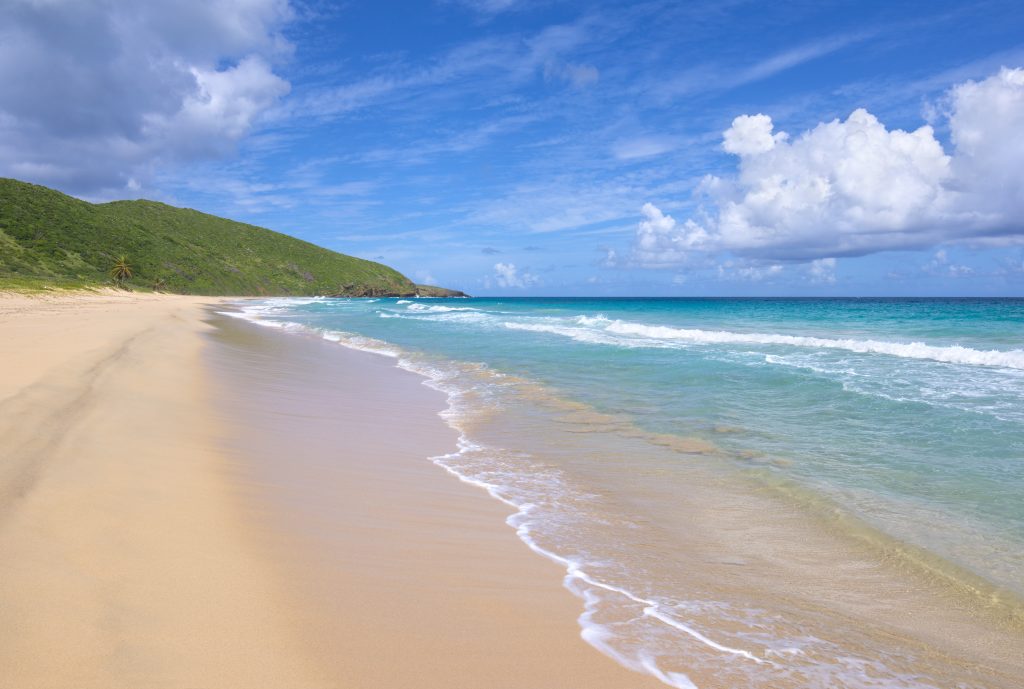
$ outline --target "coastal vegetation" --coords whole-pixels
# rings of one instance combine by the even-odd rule
[[[92,204],[40,185],[0,178],[0,288],[35,289],[50,287],[77,288],[110,285],[127,288],[202,295],[456,296],[462,293],[426,286],[418,286],[396,270],[382,264],[342,254],[275,231],[195,211],[146,200]]]
[[[131,278],[133,274],[131,267],[128,263],[126,257],[122,255],[115,262],[109,272],[110,276],[119,286],[123,285],[125,281]]]

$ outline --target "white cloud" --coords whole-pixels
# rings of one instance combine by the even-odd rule
[[[327,119],[345,116],[371,106],[410,110],[421,114],[424,99],[435,103],[446,102],[462,113],[466,98],[471,97],[476,101],[508,98],[515,89],[531,83],[539,72],[568,81],[571,85],[584,86],[594,81],[599,75],[595,67],[567,62],[565,57],[587,42],[591,30],[586,19],[574,23],[549,26],[526,38],[519,36],[492,36],[460,44],[431,60],[399,61],[378,73],[366,77],[360,70],[354,81],[339,84],[336,78],[326,84],[305,87],[304,92],[274,113],[279,118],[312,117]]]
[[[255,118],[288,92],[289,84],[273,74],[266,62],[258,56],[248,56],[233,66],[221,70],[193,67],[189,70],[194,79],[195,89],[185,95],[179,110],[169,115],[161,113],[142,113],[143,131],[152,142],[170,142],[176,145],[175,155],[191,154],[188,157],[204,157],[205,153],[214,154],[222,153],[221,146],[231,146],[249,132]]]
[[[739,261],[728,260],[718,265],[717,272],[719,279],[723,280],[755,282],[762,282],[782,275],[784,268],[781,264],[758,265]]]
[[[723,142],[722,146],[725,151],[739,156],[749,156],[767,152],[773,149],[777,143],[784,141],[789,136],[783,132],[773,134],[773,126],[771,118],[763,114],[752,115],[742,115],[734,119],[732,125],[723,135]]]
[[[675,149],[678,145],[677,140],[670,137],[648,136],[619,140],[612,147],[612,153],[618,160],[632,160],[657,156]]]
[[[706,230],[694,220],[688,220],[680,224],[670,215],[665,214],[651,203],[647,203],[641,208],[644,219],[638,225],[634,250],[634,258],[640,263],[651,267],[676,265],[683,262],[692,251],[701,249],[707,245],[710,238]]]
[[[974,269],[969,266],[953,263],[949,258],[948,253],[945,249],[941,249],[935,252],[931,261],[923,267],[923,271],[926,273],[943,277],[957,278],[968,277],[974,274]]]
[[[770,133],[771,121],[766,117],[768,132],[761,131],[760,148],[750,133],[736,134],[731,127],[725,139],[743,142],[734,151],[741,159],[738,179],[717,186],[719,214],[714,232],[724,248],[772,257],[813,258],[837,254],[869,253],[882,248],[901,248],[921,242],[918,232],[929,227],[920,221],[950,203],[944,184],[950,177],[950,162],[927,124],[914,132],[890,131],[866,110],[858,109],[845,120],[823,123],[789,143]],[[771,145],[765,142],[765,134],[771,136]]]
[[[445,0],[445,1],[461,5],[471,10],[487,15],[493,15],[520,8],[524,4],[522,0]]]
[[[1005,69],[983,81],[958,84],[947,95],[952,151],[948,155],[928,124],[912,132],[890,130],[868,111],[858,108],[846,119],[822,123],[792,139],[783,132],[776,132],[767,115],[739,116],[724,134],[723,149],[740,157],[738,174],[731,178],[707,177],[701,187],[713,206],[709,212],[679,223],[648,203],[636,232],[634,259],[649,266],[680,264],[691,251],[724,251],[761,260],[807,261],[844,256],[857,256],[885,250],[922,248],[949,241],[1011,242],[1024,236],[1024,125],[1024,69]]]
[[[503,263],[499,262],[494,265],[495,274],[494,279],[498,286],[504,288],[515,288],[522,289],[530,286],[536,284],[539,280],[538,276],[525,272],[520,273],[516,266],[511,263]]]
[[[784,51],[763,58],[744,67],[708,63],[695,65],[668,79],[659,76],[647,83],[645,89],[651,97],[660,102],[665,102],[696,93],[725,91],[772,77],[780,73],[838,51],[870,37],[871,33],[852,33],[838,35],[795,46]]]
[[[473,207],[467,219],[476,225],[501,228],[508,231],[535,233],[548,233],[572,230],[614,221],[624,221],[624,226],[615,230],[629,233],[629,219],[635,211],[636,198],[652,189],[648,177],[627,175],[609,180],[595,180],[563,173],[540,180],[527,180],[499,196],[484,199]],[[674,183],[670,188],[656,188],[658,193],[679,193],[686,188],[683,184]]]
[[[731,85],[741,85],[770,77],[797,66],[830,54],[868,38],[870,34],[862,33],[852,33],[839,35],[801,45],[771,56],[752,65],[734,75],[731,80]]]
[[[58,186],[77,193],[96,194],[106,190],[140,190],[155,166],[170,162],[218,157],[232,151],[236,143],[250,132],[259,116],[288,91],[290,85],[272,72],[271,63],[288,56],[291,47],[279,31],[293,16],[287,0],[156,0],[140,3],[8,0],[0,5],[0,130],[0,173]]]
[[[834,284],[836,280],[835,270],[837,262],[835,258],[822,258],[810,262],[808,268],[812,282],[828,284]]]
[[[559,80],[567,82],[573,87],[578,89],[589,86],[597,82],[600,77],[600,72],[595,66],[587,64],[580,64],[566,63],[555,60],[549,60],[544,67],[544,77],[550,81]]]
[[[968,81],[955,87],[951,92],[949,102],[950,110],[949,121],[951,136],[956,152],[952,161],[954,177],[961,192],[960,206],[963,212],[973,215],[983,234],[1006,235],[1024,235],[1024,133],[1024,69],[1002,69],[998,74],[980,82]]]

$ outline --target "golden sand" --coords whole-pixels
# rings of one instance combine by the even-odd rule
[[[304,626],[317,640],[321,664],[351,687],[462,687],[511,688],[660,687],[654,678],[625,670],[583,642],[577,620],[583,605],[562,587],[563,568],[529,551],[504,522],[511,509],[428,461],[426,457],[454,451],[457,437],[436,414],[445,407],[444,395],[423,385],[423,378],[395,367],[392,359],[350,350],[325,341],[234,323],[220,323],[210,363],[230,413],[225,444],[232,457],[266,528],[261,531],[284,576],[294,587],[298,610],[306,611]]]
[[[177,689],[283,687],[660,687],[654,680],[620,668],[580,641],[575,620],[580,605],[560,587],[559,569],[530,553],[502,523],[503,507],[427,462],[425,456],[449,448],[454,440],[435,413],[440,401],[414,379],[380,360],[352,355],[321,366],[280,340],[246,341],[244,331],[210,339],[208,299],[110,293],[0,299],[0,687],[173,687]]]

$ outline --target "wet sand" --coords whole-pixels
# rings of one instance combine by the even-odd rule
[[[575,620],[579,603],[560,586],[561,570],[529,552],[502,523],[506,509],[479,491],[458,482],[425,458],[452,449],[454,436],[436,415],[444,400],[386,360],[212,316],[211,300],[113,293],[42,298],[4,295],[0,302],[0,687],[599,687],[661,686],[653,679],[622,669],[582,642]]]
[[[656,679],[621,668],[580,639],[580,603],[561,586],[563,568],[530,552],[503,522],[511,511],[479,489],[458,481],[426,458],[455,450],[456,435],[436,413],[445,407],[444,395],[424,386],[422,377],[396,368],[389,358],[347,349],[315,337],[280,332],[226,319],[219,322],[208,357],[221,398],[228,399],[225,443],[261,522],[260,536],[271,551],[285,555],[276,559],[283,579],[293,584],[298,610],[308,611],[302,625],[316,641],[320,664],[351,687],[660,687]]]

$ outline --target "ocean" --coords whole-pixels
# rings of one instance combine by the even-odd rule
[[[451,454],[427,459],[510,505],[509,523],[528,547],[565,567],[565,585],[581,599],[581,633],[586,641],[627,667],[654,675],[670,686],[829,687],[1013,686],[1012,668],[1024,655],[1024,299],[325,299],[250,300],[237,305],[246,319],[386,355],[449,395],[444,417],[462,436]],[[974,638],[995,660],[982,661],[964,650],[963,638]]]

